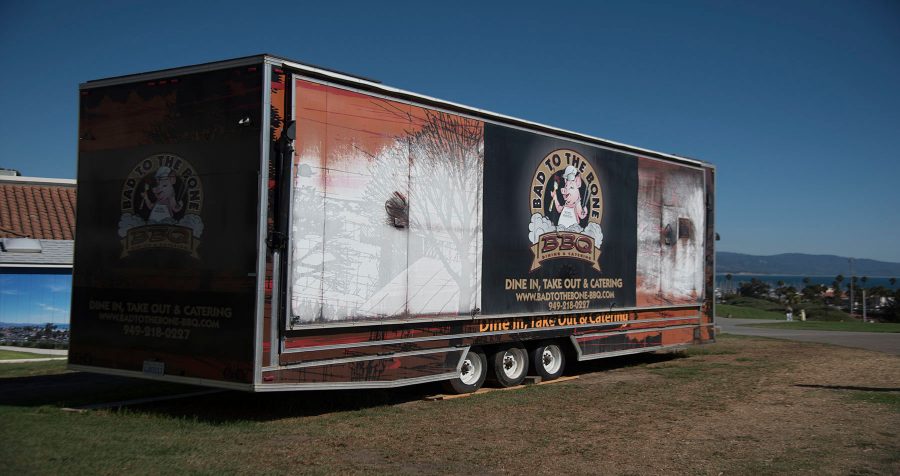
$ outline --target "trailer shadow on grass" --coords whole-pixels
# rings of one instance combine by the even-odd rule
[[[346,390],[256,393],[231,391],[197,394],[207,388],[80,372],[68,372],[60,374],[0,379],[0,405],[23,406],[54,406],[62,408],[99,408],[114,412],[143,413],[165,417],[194,420],[210,423],[226,423],[236,421],[266,421],[352,411],[422,400],[429,396],[442,393],[441,384],[425,384],[389,389]],[[582,362],[570,362],[568,375],[581,375],[674,360],[686,356],[678,353],[655,353],[625,356]],[[132,400],[141,400],[141,403],[126,403]],[[187,395],[182,398],[166,398],[180,395]],[[109,407],[102,404],[117,403]],[[154,402],[153,397],[162,397]]]
[[[433,383],[386,389],[348,390],[258,393],[231,392],[178,400],[171,400],[128,408],[128,411],[138,411],[216,423],[239,420],[266,421],[352,411],[376,407],[395,405],[422,400],[429,396],[443,393],[441,383]],[[642,354],[574,363],[569,368],[568,375],[581,375],[668,361],[686,356],[679,353]]]
[[[604,358],[579,362],[573,362],[574,357],[571,358],[568,366],[567,375],[580,375],[644,365],[671,361],[688,357],[688,355],[683,352],[677,351],[673,352],[641,353],[616,357]]]
[[[81,372],[65,372],[45,375],[4,378],[0,379],[0,405],[19,406],[44,406],[77,407],[99,403],[153,397],[199,391],[200,387]]]

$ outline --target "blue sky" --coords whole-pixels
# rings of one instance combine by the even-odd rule
[[[307,2],[34,2],[0,1],[0,55],[6,67],[0,83],[0,167],[12,167],[30,176],[75,177],[78,84],[87,80],[267,52],[379,79],[392,86],[614,140],[713,162],[719,169],[717,225],[721,250],[760,254],[808,252],[900,261],[900,151],[900,3],[892,0],[747,2],[726,1],[540,2]]]
[[[39,324],[44,323],[69,324],[72,276],[65,274],[42,274],[20,273],[18,274],[0,274],[0,322],[13,323],[24,323]]]

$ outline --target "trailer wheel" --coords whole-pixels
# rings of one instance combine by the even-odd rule
[[[487,359],[484,353],[479,349],[475,348],[471,348],[467,354],[460,368],[459,375],[455,378],[444,382],[444,389],[447,393],[460,394],[471,393],[476,391],[481,388],[487,375]]]
[[[491,371],[489,377],[490,381],[502,387],[510,387],[518,385],[523,381],[528,372],[528,355],[525,349],[518,345],[513,345],[499,348],[491,357]]]
[[[558,344],[552,342],[538,344],[531,352],[532,364],[536,374],[541,377],[544,381],[554,380],[563,374],[565,367],[565,354]]]

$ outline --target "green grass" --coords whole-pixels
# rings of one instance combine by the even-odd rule
[[[745,307],[750,307],[762,310],[778,311],[779,312],[785,308],[782,304],[771,301],[767,299],[748,297],[735,295],[727,297],[724,303],[725,304],[740,306]]]
[[[727,349],[723,349],[718,347],[714,347],[708,346],[695,346],[687,348],[683,351],[685,355],[690,356],[720,355],[729,355],[736,354],[736,351]]]
[[[12,363],[0,364],[0,379],[9,378],[37,376],[58,374],[66,372],[66,361],[49,361],[45,362],[34,362]]]
[[[776,312],[764,310],[756,308],[724,304],[718,304],[716,307],[716,312],[719,317],[728,317],[746,319],[780,319],[784,320],[786,317],[783,312]]]
[[[835,331],[862,332],[896,333],[900,332],[900,323],[865,323],[858,321],[845,322],[827,321],[794,321],[790,322],[753,324],[747,324],[746,327],[753,327],[783,329],[810,330]]]
[[[240,425],[219,426],[184,420],[132,413],[115,414],[105,413],[79,414],[65,413],[54,407],[38,407],[25,410],[12,407],[0,407],[0,418],[8,428],[15,428],[17,433],[41,432],[41,438],[18,438],[14,445],[4,445],[0,451],[8,471],[35,474],[125,474],[133,473],[154,474],[214,473],[223,472],[234,473],[217,453],[228,447],[231,452],[241,448],[232,442],[259,436],[259,428],[248,432]],[[75,450],[69,445],[60,442],[79,440],[80,449]],[[244,452],[243,458],[252,458],[251,454]]]
[[[799,317],[799,311],[801,308],[806,310],[807,319],[815,321],[842,321],[853,322],[853,318],[845,311],[819,303],[805,303],[795,307],[795,318]]]
[[[738,296],[729,296],[725,303],[716,305],[717,316],[750,319],[763,319],[786,320],[785,312],[786,304],[763,299]],[[792,306],[795,318],[799,318],[800,310],[805,310],[807,319],[815,321],[853,321],[848,313],[820,302],[803,302]]]
[[[894,413],[900,413],[900,391],[894,392],[883,392],[861,391],[857,391],[850,394],[849,398],[853,400],[869,403],[885,405],[889,407]]]
[[[0,350],[0,360],[24,359],[43,358],[48,358],[63,357],[58,355],[52,355],[38,354],[26,352],[13,351],[7,350]]]

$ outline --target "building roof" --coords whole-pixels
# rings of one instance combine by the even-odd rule
[[[16,252],[8,250],[2,241],[9,240],[4,238],[0,242],[0,267],[71,267],[73,262],[73,254],[74,240],[51,240],[41,239],[39,240],[41,248],[41,252]]]
[[[32,177],[0,176],[0,238],[27,237],[44,240],[74,240],[76,192],[75,180],[67,179],[52,179]]]

